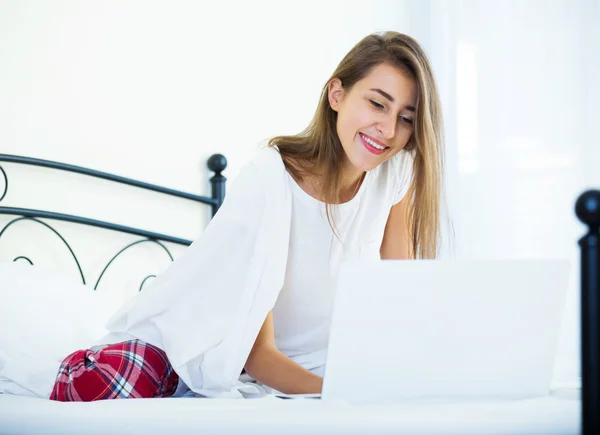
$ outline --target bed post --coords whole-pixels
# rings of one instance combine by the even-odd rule
[[[588,190],[578,197],[575,207],[575,211],[578,218],[589,227],[589,231],[578,241],[581,251],[581,364],[582,386],[582,435],[600,434],[600,281],[600,190]]]
[[[227,160],[222,154],[214,154],[208,159],[207,164],[208,168],[216,174],[210,178],[210,180],[212,191],[212,198],[216,200],[216,204],[212,204],[212,216],[214,217],[223,202],[225,195],[225,186],[226,178],[221,173],[227,166]]]

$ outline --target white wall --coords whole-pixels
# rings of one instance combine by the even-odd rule
[[[579,335],[579,254],[576,242],[585,232],[573,212],[576,198],[583,190],[592,186],[600,187],[600,142],[596,130],[600,92],[598,77],[600,53],[600,4],[597,0],[561,1],[542,0],[490,2],[470,0],[451,2],[434,0],[428,4],[430,51],[439,68],[438,73],[443,96],[447,131],[449,201],[456,232],[456,256],[460,258],[534,258],[565,257],[572,261],[572,270],[555,373],[558,379],[571,380],[578,375]]]
[[[214,152],[224,153],[231,162],[226,174],[231,181],[259,142],[271,136],[299,132],[310,120],[322,85],[346,51],[367,33],[388,28],[415,35],[429,52],[440,86],[445,111],[449,207],[456,231],[455,258],[569,257],[574,263],[557,367],[559,378],[571,378],[577,374],[578,336],[577,257],[576,240],[584,231],[572,212],[576,196],[586,187],[600,184],[600,144],[595,130],[600,92],[597,76],[600,48],[598,30],[599,0],[502,2],[425,0],[417,2],[377,1],[283,2],[155,2],[0,1],[0,152],[50,159],[94,168],[200,194],[209,192],[205,159]],[[207,223],[208,210],[195,205],[72,175],[2,164],[9,174],[10,190],[2,204],[73,213],[194,239]],[[131,238],[59,223],[55,226],[64,232],[83,260],[87,276],[96,278],[107,260]],[[138,286],[140,278],[166,265],[161,250],[139,248],[108,274],[103,290],[121,294]],[[7,233],[0,241],[0,258],[5,259],[26,252],[55,243],[45,230],[23,226],[30,236],[27,243],[22,233]],[[74,271],[70,259],[34,252],[38,264]]]
[[[359,40],[371,32],[388,29],[411,30],[401,1],[376,1],[365,9],[359,1],[305,2],[300,3],[280,2],[113,1],[99,2],[59,1],[0,1],[0,151],[80,165],[199,194],[210,193],[205,160],[213,153],[223,153],[230,162],[225,174],[231,181],[259,143],[270,136],[297,133],[308,124],[318,101],[321,88],[345,53]],[[3,205],[49,210],[101,219],[192,239],[201,233],[209,218],[209,208],[127,187],[113,187],[105,182],[74,175],[4,164],[11,185]],[[30,255],[36,264],[75,273],[75,265],[68,255],[44,256],[53,247],[68,253],[50,232],[30,223],[9,229],[0,241],[0,258],[11,259],[20,254]],[[129,237],[59,223],[54,224],[70,242],[83,263],[85,274],[95,279],[111,256],[133,239]],[[155,246],[141,245],[112,265],[100,288],[122,294],[122,287],[136,289],[143,277],[167,265],[165,253]],[[0,216],[0,226],[9,220]],[[26,242],[23,232],[29,232]]]

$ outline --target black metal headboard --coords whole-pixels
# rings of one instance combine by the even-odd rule
[[[214,154],[207,160],[207,167],[215,173],[210,179],[212,193],[210,197],[196,195],[91,169],[73,165],[28,157],[0,154],[0,162],[5,162],[43,167],[82,174],[165,194],[209,205],[212,209],[212,217],[216,214],[224,199],[226,178],[221,174],[228,164],[226,158],[220,154]],[[173,257],[167,247],[163,245],[161,241],[189,246],[192,241],[172,236],[93,219],[49,211],[0,206],[0,214],[19,216],[6,224],[0,232],[0,239],[8,228],[21,221],[34,221],[46,227],[60,238],[68,248],[76,263],[84,285],[86,280],[77,257],[68,243],[62,235],[50,225],[39,219],[46,219],[64,221],[102,228],[143,237],[143,239],[129,244],[117,253],[107,264],[98,278],[94,287],[95,290],[107,269],[120,254],[131,247],[141,243],[149,242],[157,244],[163,248],[173,261]],[[0,172],[5,184],[4,189],[0,195],[0,202],[6,197],[8,190],[8,175],[1,165]],[[33,265],[33,263],[28,257],[18,256],[12,261],[24,260]],[[155,275],[150,275],[143,280],[140,289],[142,288],[146,280]]]

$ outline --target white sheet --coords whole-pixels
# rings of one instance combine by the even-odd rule
[[[94,434],[121,433],[169,434],[179,431],[219,434],[243,433],[280,434],[330,433],[357,434],[403,433],[410,434],[434,433],[439,434],[544,434],[578,434],[580,430],[580,403],[577,390],[564,390],[547,397],[518,401],[412,401],[401,404],[381,406],[353,407],[343,402],[331,402],[312,399],[286,400],[269,397],[251,400],[203,399],[186,398],[115,400],[86,403],[60,403],[31,397],[0,395],[0,428],[1,433],[26,434],[58,433],[65,434]]]
[[[116,307],[106,293],[98,292],[70,277],[66,277],[38,266],[15,262],[0,262],[0,391],[42,397],[49,397],[61,362],[67,355],[76,350],[87,347],[107,332],[104,326]]]

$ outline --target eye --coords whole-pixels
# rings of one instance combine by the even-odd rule
[[[413,120],[403,115],[402,114],[399,118],[404,122],[411,125],[413,124]]]
[[[373,106],[378,109],[384,109],[385,107],[385,106],[381,104],[374,100],[369,100],[372,106]]]

